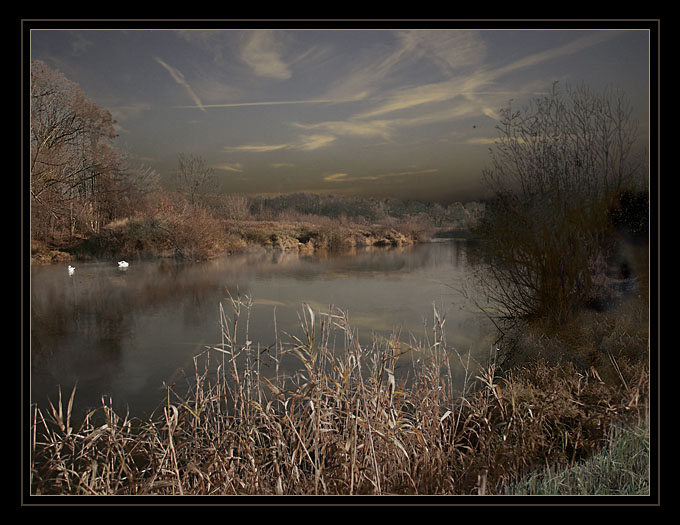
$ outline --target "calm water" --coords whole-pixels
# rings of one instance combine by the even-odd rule
[[[56,402],[59,384],[66,397],[77,382],[75,412],[99,405],[102,394],[111,396],[117,410],[128,407],[133,415],[145,416],[163,400],[164,384],[182,377],[182,369],[193,375],[193,356],[221,340],[219,306],[231,313],[227,291],[253,299],[248,319],[248,339],[264,347],[275,342],[275,324],[281,330],[301,337],[300,320],[303,302],[310,305],[316,314],[329,312],[330,304],[346,312],[363,345],[370,345],[373,335],[387,335],[400,328],[402,339],[423,341],[432,335],[433,305],[446,317],[445,331],[448,344],[464,354],[488,355],[490,325],[457,291],[469,277],[467,242],[452,240],[397,249],[371,248],[350,254],[301,256],[297,254],[264,252],[236,255],[199,263],[174,262],[170,260],[130,261],[129,269],[119,269],[115,261],[79,262],[73,275],[67,273],[67,264],[31,267],[31,399],[45,407],[48,397]],[[238,330],[246,331],[242,322]]]

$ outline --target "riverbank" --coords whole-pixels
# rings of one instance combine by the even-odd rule
[[[116,413],[107,399],[78,426],[69,421],[69,391],[52,406],[34,408],[32,415],[32,489],[35,494],[115,494],[120,495],[237,494],[477,494],[483,479],[485,494],[504,494],[515,483],[549,465],[553,471],[577,467],[594,458],[610,443],[611,429],[639,422],[649,414],[649,276],[648,245],[626,246],[628,262],[640,285],[633,294],[600,310],[586,309],[570,323],[548,332],[535,325],[517,334],[511,359],[493,359],[481,370],[465,368],[465,388],[456,390],[450,362],[471,363],[443,338],[442,323],[436,316],[430,345],[416,348],[395,338],[361,342],[343,312],[302,310],[299,336],[292,339],[283,334],[263,353],[245,332],[245,346],[230,340],[240,317],[240,341],[247,307],[237,297],[220,318],[225,339],[198,356],[186,384],[170,386],[159,410],[146,421]],[[245,246],[265,246],[272,251],[327,249],[332,238],[354,241],[389,239],[371,235],[372,225],[350,223],[323,230],[319,221],[241,221],[234,221],[228,231]],[[111,234],[124,241],[124,231],[153,232],[140,221],[115,224]],[[421,356],[408,372],[409,382],[401,382],[394,372],[413,352]],[[277,371],[283,357],[298,360],[299,373],[285,376]],[[590,486],[591,494],[620,494],[607,486]],[[207,361],[222,363],[217,374],[207,366]],[[380,224],[383,233],[395,225]]]
[[[366,246],[405,246],[429,240],[434,236],[442,237],[452,230],[449,226],[436,228],[426,220],[409,218],[400,220],[394,219],[380,223],[361,223],[333,220],[326,217],[306,218],[299,220],[218,220],[207,216],[191,221],[172,223],[146,217],[124,219],[107,225],[99,233],[48,242],[31,241],[31,264],[47,264],[110,257],[116,258],[177,257],[195,260],[212,258],[228,253],[236,253],[259,247],[287,251],[293,250],[305,253],[321,250],[337,251]],[[457,236],[466,234],[457,229]]]
[[[32,231],[31,263],[38,264],[98,258],[175,257],[191,260],[203,260],[256,247],[307,252],[311,250],[339,250],[362,246],[402,246],[424,241],[434,236],[465,236],[476,226],[485,213],[485,204],[476,202],[456,203],[445,206],[436,203],[310,194],[284,194],[276,196],[212,195],[205,202],[190,204],[181,193],[157,190],[140,200],[129,215],[85,228],[66,230]]]

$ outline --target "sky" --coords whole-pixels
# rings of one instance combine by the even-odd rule
[[[447,202],[472,200],[483,197],[482,170],[490,165],[489,149],[498,136],[499,111],[511,100],[514,108],[549,92],[555,80],[561,86],[585,84],[597,91],[608,86],[622,89],[633,106],[643,142],[647,140],[649,121],[649,31],[637,29],[532,29],[459,29],[442,27],[410,30],[403,22],[398,29],[344,28],[299,30],[231,28],[213,30],[192,28],[187,22],[186,29],[115,29],[31,29],[30,55],[77,82],[88,98],[112,113],[119,136],[116,143],[135,162],[156,170],[163,180],[170,181],[180,153],[202,157],[218,177],[222,190],[229,193],[274,194],[301,191]]]

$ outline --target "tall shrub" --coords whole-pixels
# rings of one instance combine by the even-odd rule
[[[636,126],[631,117],[632,111],[623,93],[609,89],[597,94],[584,86],[561,91],[555,83],[549,95],[534,100],[522,110],[515,110],[511,103],[502,112],[498,138],[491,152],[492,166],[484,172],[484,180],[493,197],[480,230],[486,248],[487,266],[482,279],[489,297],[505,320],[537,318],[557,324],[567,319],[588,295],[591,284],[590,266],[597,257],[611,226],[609,211],[615,197],[621,190],[639,185],[645,163],[637,153]]]

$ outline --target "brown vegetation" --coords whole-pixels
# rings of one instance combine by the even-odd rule
[[[278,339],[274,348],[259,349],[245,337],[245,343],[236,343],[239,320],[248,317],[248,300],[232,299],[230,316],[222,312],[223,340],[194,359],[194,379],[185,392],[172,385],[158,414],[144,421],[115,414],[109,401],[102,399],[102,406],[88,414],[77,429],[70,419],[72,396],[44,410],[35,406],[31,436],[31,486],[34,494],[477,494],[479,471],[485,471],[485,492],[500,495],[511,482],[541,466],[569,466],[601,449],[612,422],[636,421],[646,416],[649,380],[645,348],[640,346],[627,357],[610,345],[610,360],[617,373],[605,374],[599,365],[584,369],[568,361],[531,360],[504,371],[493,361],[479,368],[446,343],[438,315],[433,340],[426,348],[404,344],[396,336],[364,346],[357,340],[344,312],[332,311],[318,318],[309,307],[301,313],[301,335],[289,334],[289,343]],[[288,377],[281,372],[281,362],[292,359],[298,362],[300,371]],[[451,366],[464,366],[464,384],[455,384]],[[414,367],[404,374],[409,358]]]
[[[54,240],[52,244],[33,242],[33,262],[63,261],[69,258],[174,256],[193,260],[209,258],[258,246],[274,249],[303,251],[324,250],[335,251],[364,246],[403,246],[428,240],[435,232],[433,221],[424,213],[399,217],[387,216],[374,220],[370,217],[341,215],[336,217],[304,213],[292,207],[278,211],[254,207],[256,199],[243,196],[215,196],[206,203],[191,204],[183,193],[157,190],[139,200],[134,213],[107,223],[97,232]],[[58,256],[49,251],[59,248]]]
[[[498,141],[492,151],[493,167],[485,171],[486,182],[494,197],[478,233],[484,240],[487,258],[483,282],[486,294],[499,310],[499,319],[508,323],[537,320],[558,325],[571,319],[585,304],[600,300],[597,293],[607,291],[593,279],[606,276],[598,266],[600,260],[609,265],[612,253],[620,248],[620,220],[633,209],[637,222],[646,224],[649,216],[644,206],[631,206],[623,196],[640,194],[644,199],[647,176],[645,157],[636,152],[636,127],[631,118],[632,112],[621,93],[610,91],[595,94],[584,87],[566,90],[565,95],[555,86],[549,95],[534,100],[528,108],[518,111],[510,106],[502,112]],[[622,204],[627,211],[617,212]]]

